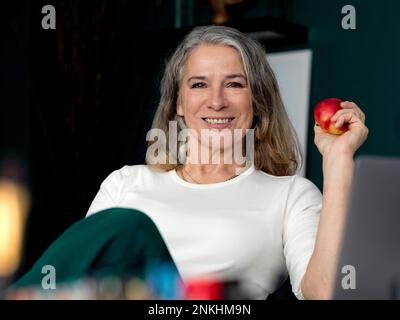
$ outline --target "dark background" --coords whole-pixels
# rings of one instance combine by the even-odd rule
[[[0,174],[24,182],[30,189],[32,200],[25,242],[25,257],[19,273],[25,272],[51,242],[70,225],[84,216],[101,183],[110,172],[123,166],[144,163],[146,135],[159,98],[159,82],[166,57],[192,25],[208,24],[211,17],[211,10],[207,0],[193,0],[193,14],[184,11],[183,19],[177,24],[174,1],[160,0],[138,1],[84,0],[34,1],[17,0],[4,2],[0,11],[0,109]],[[400,87],[398,76],[400,72],[400,25],[398,21],[400,2],[393,0],[355,0],[350,2],[335,0],[249,0],[231,11],[236,20],[279,18],[307,28],[308,40],[303,43],[283,44],[264,43],[268,51],[289,50],[301,47],[311,48],[313,52],[309,134],[306,176],[321,189],[322,185],[321,157],[313,144],[312,109],[316,102],[326,97],[336,97],[354,101],[365,111],[370,132],[369,138],[357,154],[400,156],[400,108],[398,94]],[[341,8],[348,4],[354,5],[357,13],[357,30],[343,30],[341,26]],[[57,9],[57,30],[43,30],[41,8],[49,3]]]

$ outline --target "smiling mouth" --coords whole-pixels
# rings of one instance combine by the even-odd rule
[[[202,118],[203,120],[209,124],[225,124],[229,123],[234,119],[236,118],[232,117],[227,117],[225,118]]]

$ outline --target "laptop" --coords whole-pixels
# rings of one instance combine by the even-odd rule
[[[384,300],[400,299],[400,158],[392,158],[373,156],[360,156],[355,159],[355,170],[346,224],[342,240],[342,246],[337,270],[336,279],[333,295],[333,299],[364,299]]]

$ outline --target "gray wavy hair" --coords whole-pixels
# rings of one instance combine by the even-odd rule
[[[151,127],[160,129],[167,133],[168,142],[168,127],[169,121],[178,120],[178,132],[184,128],[184,122],[176,114],[176,107],[180,91],[182,70],[192,50],[202,45],[220,45],[232,47],[237,50],[240,55],[249,85],[254,113],[253,126],[255,130],[254,137],[254,167],[269,174],[280,176],[295,174],[302,161],[302,156],[297,137],[289,119],[281,98],[276,78],[266,59],[266,52],[260,43],[239,31],[225,26],[204,26],[194,28],[179,45],[167,62],[163,77],[161,81],[161,97]],[[151,164],[161,170],[168,171],[174,169],[182,165],[182,163],[174,164]],[[152,163],[147,158],[146,163]]]

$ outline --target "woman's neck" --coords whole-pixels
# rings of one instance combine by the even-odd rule
[[[185,180],[189,182],[203,184],[215,183],[222,182],[232,179],[238,175],[238,168],[241,168],[236,164],[185,164],[179,172],[181,177]]]

